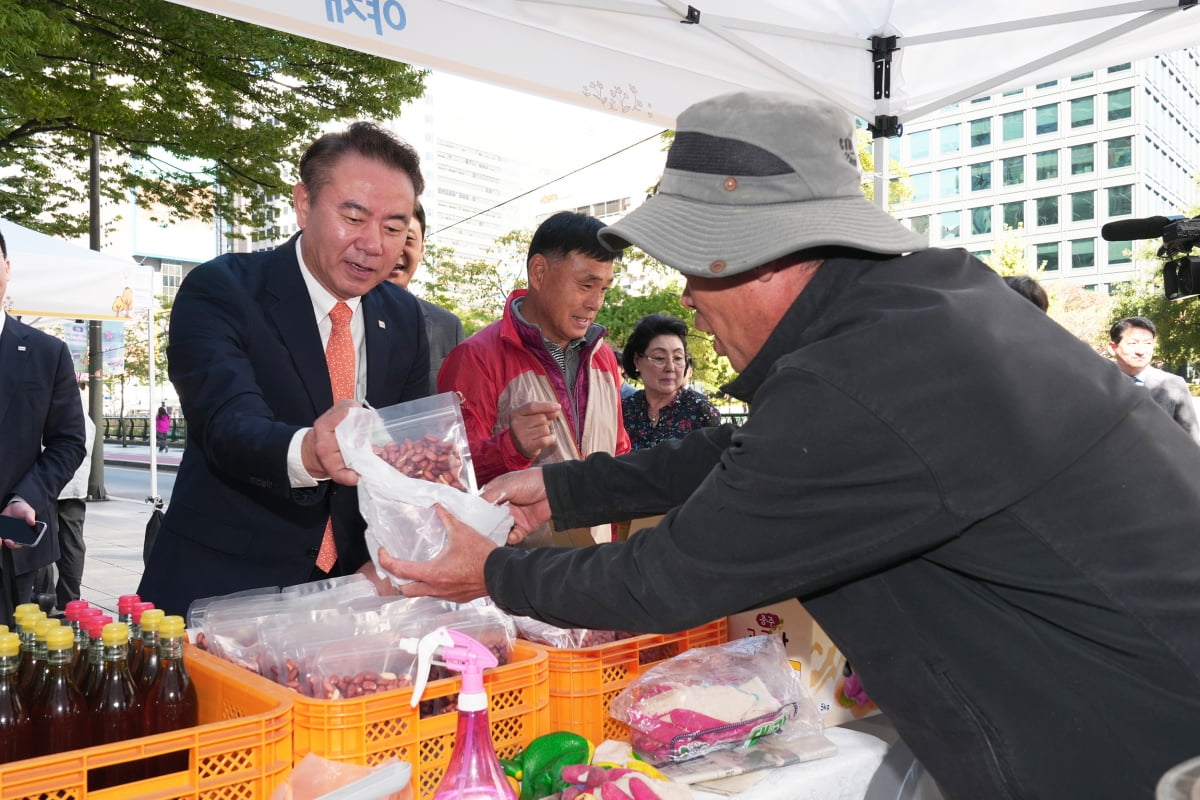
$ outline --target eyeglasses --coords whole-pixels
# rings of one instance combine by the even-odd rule
[[[675,368],[682,369],[686,366],[686,356],[674,356],[670,358],[659,356],[648,356],[644,355],[643,357],[652,362],[658,369],[664,369],[669,361]]]

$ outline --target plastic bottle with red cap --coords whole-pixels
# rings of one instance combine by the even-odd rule
[[[80,599],[68,601],[64,610],[63,616],[72,629],[76,630],[78,626],[79,613],[84,609],[92,607],[89,601]]]
[[[103,628],[114,621],[110,615],[102,615],[86,618],[83,623],[88,634],[88,652],[81,665],[77,665],[76,683],[85,696],[89,695],[98,676],[103,658],[103,640],[102,636]]]
[[[78,630],[76,638],[76,647],[73,662],[73,672],[78,686],[83,671],[86,667],[90,644],[90,639],[87,629],[87,620],[105,615],[103,609],[94,606],[90,606],[81,610],[78,615]]]
[[[68,601],[63,612],[63,618],[65,622],[72,630],[75,635],[76,642],[74,650],[77,654],[81,643],[82,633],[79,623],[80,614],[93,606],[86,600],[79,599]]]
[[[134,605],[142,600],[138,594],[127,594],[119,596],[118,601],[118,616],[116,621],[127,624],[132,623],[132,613]]]
[[[141,618],[143,613],[154,608],[153,602],[139,601],[132,605],[130,613],[131,619],[129,626],[130,633],[128,659],[130,672],[132,676],[137,676],[140,671],[143,653],[143,643],[141,635]]]

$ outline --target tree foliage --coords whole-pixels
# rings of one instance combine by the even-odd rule
[[[117,203],[136,193],[140,207],[159,210],[166,219],[220,217],[229,222],[262,226],[270,209],[256,198],[281,193],[296,180],[292,171],[301,151],[328,122],[353,118],[393,118],[407,99],[422,95],[424,72],[407,65],[225,18],[161,0],[0,0],[0,216],[53,234],[75,235],[87,232],[87,172],[91,133],[99,134],[104,163],[100,189],[103,199]]]
[[[422,297],[457,314],[463,322],[467,335],[471,334],[501,317],[507,297],[512,291],[525,285],[525,262],[532,231],[520,230],[510,232],[498,238],[485,259],[461,262],[456,258],[453,250],[428,242],[422,262]]]

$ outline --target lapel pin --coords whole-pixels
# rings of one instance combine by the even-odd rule
[[[378,320],[378,326],[382,329],[386,329],[386,325],[385,321],[381,320]]]
[[[19,352],[23,352],[26,351],[26,346],[21,345],[17,348]]]

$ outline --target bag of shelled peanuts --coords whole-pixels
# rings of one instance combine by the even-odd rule
[[[434,508],[435,503],[498,544],[504,544],[513,521],[506,508],[489,504],[479,496],[459,400],[455,393],[445,393],[379,409],[354,407],[335,430],[345,465],[359,473],[358,494],[360,511],[367,523],[366,542],[377,569],[397,586],[404,582],[382,569],[377,555],[381,546],[393,556],[412,561],[425,561],[436,557],[445,543],[445,529]]]

